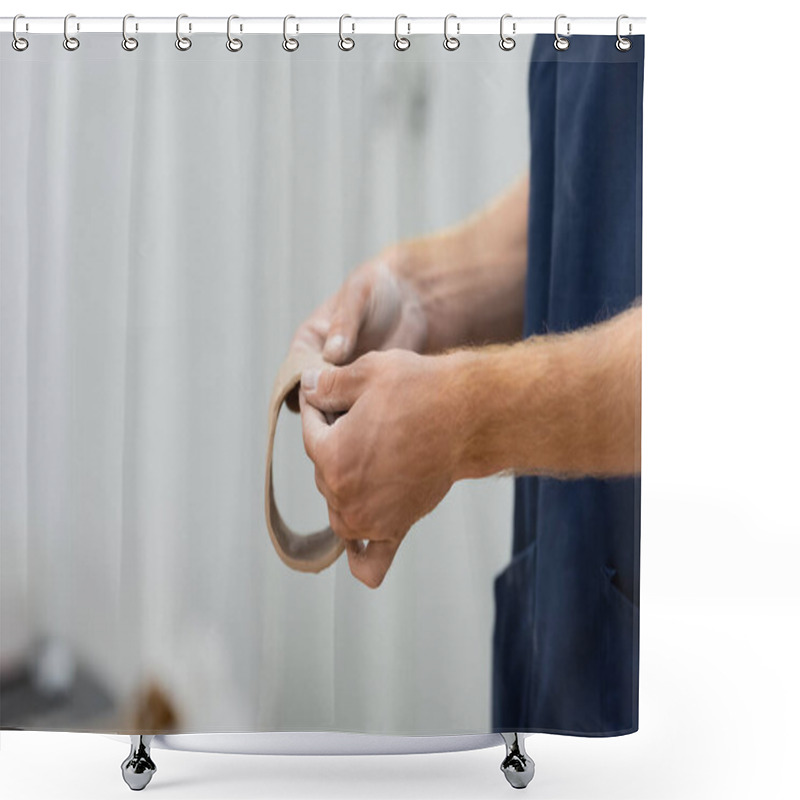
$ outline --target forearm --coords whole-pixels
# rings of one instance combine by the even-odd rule
[[[475,478],[508,471],[518,474],[541,474],[565,477],[630,475],[640,472],[641,354],[641,308],[640,304],[598,325],[568,333],[534,337],[513,345],[459,351],[442,357],[452,358],[443,396],[458,420],[457,478]]]
[[[428,335],[425,352],[434,353],[456,346],[518,340],[522,333],[524,288],[527,260],[528,177],[526,173],[492,202],[460,223],[428,235],[403,242],[400,248],[406,248],[406,256],[397,260],[399,276],[409,280],[418,292],[428,324]]]

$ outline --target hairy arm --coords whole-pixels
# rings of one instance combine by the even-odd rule
[[[373,589],[381,583],[404,536],[413,524],[437,506],[455,481],[506,472],[570,477],[635,475],[640,469],[641,306],[637,305],[596,326],[565,333],[535,337],[510,345],[492,345],[429,355],[398,349],[368,353],[349,365],[305,371],[300,398],[305,448],[314,462],[317,486],[327,502],[333,532],[346,540],[351,572]],[[329,423],[326,413],[345,412]]]
[[[452,353],[449,367],[443,364],[445,412],[457,415],[463,430],[454,459],[455,479],[480,477],[506,471],[522,474],[545,474],[564,477],[629,475],[640,472],[641,358],[641,307],[640,303],[602,323],[567,333],[533,337],[513,345]]]
[[[519,340],[522,330],[524,289],[527,266],[527,224],[529,179],[527,171],[491,202],[459,223],[422,237],[403,241],[397,245],[396,274],[412,286],[419,298],[428,329],[422,352],[429,354],[460,346]]]

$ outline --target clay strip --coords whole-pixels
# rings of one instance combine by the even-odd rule
[[[265,489],[265,509],[267,525],[273,545],[281,559],[291,568],[303,572],[317,573],[334,563],[345,549],[345,542],[329,527],[310,534],[299,534],[289,528],[283,519],[276,505],[272,477],[273,448],[278,417],[287,397],[298,388],[302,371],[307,368],[321,367],[327,363],[323,361],[321,354],[296,349],[291,351],[281,366],[275,380],[269,407],[269,435]]]

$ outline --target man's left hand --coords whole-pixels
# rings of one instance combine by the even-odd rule
[[[455,400],[457,372],[453,367],[453,355],[424,356],[405,350],[370,351],[350,364],[305,372],[302,377],[300,397],[304,446],[315,465],[316,485],[327,501],[330,524],[334,532],[345,540],[351,574],[373,589],[383,581],[401,542],[412,525],[438,505],[455,480],[461,445],[461,408]]]

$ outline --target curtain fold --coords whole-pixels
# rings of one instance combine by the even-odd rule
[[[228,53],[222,36],[196,36],[189,52],[177,52],[172,34],[142,35],[138,51],[126,53],[115,34],[90,34],[75,53],[65,52],[58,35],[36,35],[26,53],[2,50],[2,553],[2,604],[14,617],[3,616],[2,651],[58,638],[51,672],[66,683],[85,672],[106,689],[114,704],[101,716],[76,716],[59,728],[114,731],[126,704],[148,683],[157,682],[178,713],[182,731],[333,730],[399,734],[480,733],[490,730],[492,582],[508,560],[511,544],[511,481],[507,478],[457,484],[439,507],[409,532],[381,589],[370,590],[350,575],[346,555],[319,576],[292,572],[279,560],[266,533],[263,505],[269,391],[295,329],[363,261],[400,238],[430,233],[479,209],[528,167],[526,67],[533,38],[520,36],[514,52],[500,52],[495,37],[469,37],[456,53],[445,52],[438,37],[419,37],[407,53],[396,52],[389,37],[361,35],[353,52],[341,53],[335,34],[303,37],[297,53],[284,53],[280,36],[247,36],[241,53]],[[283,412],[276,442],[276,494],[287,519],[299,530],[312,530],[327,518],[294,414]],[[23,727],[47,729],[47,716],[31,716]]]

